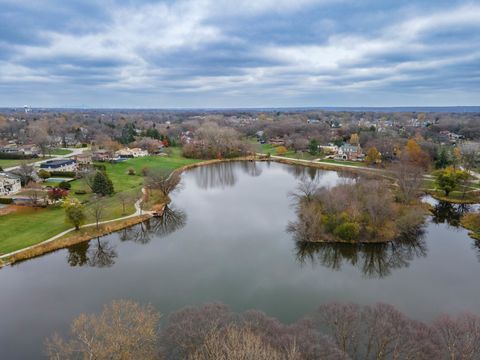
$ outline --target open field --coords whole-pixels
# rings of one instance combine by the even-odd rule
[[[0,167],[2,167],[4,169],[11,167],[14,167],[20,165],[25,162],[27,163],[31,163],[35,162],[40,161],[43,159],[41,158],[38,158],[34,159],[29,159],[25,160],[19,159],[0,159]]]

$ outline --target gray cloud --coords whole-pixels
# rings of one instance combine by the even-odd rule
[[[414,101],[429,105],[479,104],[480,95],[480,6],[471,2],[439,0],[434,8],[428,0],[404,7],[379,1],[368,1],[361,5],[352,1],[307,0],[287,1],[259,0],[255,1],[211,0],[153,1],[138,2],[109,0],[105,2],[83,1],[62,2],[53,0],[35,2],[0,0],[3,11],[0,16],[0,106],[19,105],[26,103],[41,106],[61,106],[68,105],[153,107],[202,106],[409,105]]]

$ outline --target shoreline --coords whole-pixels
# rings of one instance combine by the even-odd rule
[[[80,232],[70,229],[40,243],[6,254],[0,255],[0,268],[49,253],[66,248],[79,243],[89,241],[95,238],[107,235],[138,224],[147,220],[153,216],[151,212],[145,211],[142,215],[137,212],[121,218],[105,221],[101,223],[101,228],[97,231],[81,233],[81,230],[94,228],[96,224],[89,224],[82,226]],[[204,166],[220,163],[242,161],[259,161],[264,162],[271,161],[283,164],[298,166],[305,166],[330,171],[337,171],[365,175],[371,177],[378,177],[390,179],[387,171],[379,169],[366,167],[364,168],[347,165],[337,165],[326,163],[297,159],[293,159],[275,156],[268,157],[256,156],[241,157],[228,159],[214,159],[201,161],[197,163],[189,164],[173,170],[171,174],[176,173],[180,174],[188,170]],[[158,206],[164,206],[166,203],[159,203]],[[385,243],[384,241],[369,243]]]

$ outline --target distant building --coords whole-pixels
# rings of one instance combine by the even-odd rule
[[[101,149],[94,151],[92,155],[92,160],[95,161],[103,162],[111,160],[114,158],[114,152],[109,150]]]
[[[115,152],[115,154],[117,157],[125,159],[126,158],[131,158],[144,157],[149,155],[149,154],[147,150],[143,150],[140,148],[127,148],[129,147],[122,149]]]
[[[337,154],[335,155],[335,159],[341,160],[358,161],[363,161],[365,156],[364,155],[360,146],[353,145],[349,144],[343,144],[343,145],[339,147]]]
[[[54,171],[67,172],[73,172],[77,170],[77,165],[75,160],[71,159],[63,159],[61,160],[50,160],[43,163],[40,166],[41,169],[52,172]]]
[[[316,119],[308,119],[307,122],[309,124],[316,124],[320,123],[320,120]]]
[[[2,172],[1,174],[0,172],[0,196],[6,196],[14,194],[20,191],[21,189],[21,182],[20,178],[14,175],[7,173]]]
[[[92,153],[88,151],[86,151],[82,153],[75,156],[75,160],[77,164],[78,168],[83,169],[89,168],[93,161],[92,157]]]

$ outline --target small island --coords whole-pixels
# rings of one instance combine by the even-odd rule
[[[418,200],[402,202],[388,183],[383,181],[360,178],[330,188],[317,186],[315,182],[303,180],[298,186],[296,192],[291,194],[295,202],[297,220],[288,224],[288,231],[292,233],[296,241],[303,242],[375,243],[392,241],[404,237],[416,236],[422,229],[426,215],[426,211]]]

